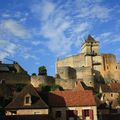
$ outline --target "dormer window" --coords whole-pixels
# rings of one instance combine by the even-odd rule
[[[31,105],[31,96],[32,95],[28,94],[24,97],[24,105]]]

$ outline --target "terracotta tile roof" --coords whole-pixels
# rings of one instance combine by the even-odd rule
[[[107,84],[103,84],[99,87],[101,87],[102,92],[111,92],[111,90],[110,86],[107,85]]]
[[[54,91],[49,93],[49,105],[55,107],[71,106],[89,106],[96,105],[95,99],[92,91],[88,90],[82,91],[80,90],[76,91],[69,90],[65,91]]]
[[[101,85],[101,88],[103,92],[120,92],[120,83],[111,83],[109,84],[105,84]]]
[[[112,83],[107,85],[110,86],[111,90],[111,91],[116,92],[120,92],[120,83]]]
[[[47,104],[43,101],[39,95],[34,87],[30,84],[30,85],[25,86],[21,92],[13,99],[11,103],[9,103],[6,107],[6,109],[24,109],[25,108],[32,109],[36,108],[37,109],[44,108],[48,108]],[[24,97],[28,94],[32,95],[31,96],[31,101],[32,101],[31,105],[27,106],[24,105]]]

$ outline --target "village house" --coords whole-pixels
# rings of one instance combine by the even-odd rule
[[[106,100],[112,101],[117,99],[118,95],[120,92],[120,84],[118,83],[111,83],[107,84],[104,84],[100,85],[99,90],[100,95],[101,93],[101,100],[104,101],[108,101]]]
[[[26,72],[28,71],[26,71],[16,62],[15,61],[11,64],[2,63],[0,60],[0,83],[4,82],[3,81],[7,84],[11,85],[22,84],[29,84],[30,82],[30,75]]]
[[[56,120],[87,120],[97,120],[97,107],[95,99],[92,91],[90,90],[85,90],[81,87],[83,86],[76,86],[76,88],[72,90],[58,91],[60,90],[53,91],[49,93],[49,100],[50,112],[50,116],[51,116]]]
[[[21,92],[13,98],[12,102],[11,102],[5,107],[6,113],[6,115],[48,115],[48,106],[42,99],[39,95],[34,87],[30,84],[26,86],[25,86]]]

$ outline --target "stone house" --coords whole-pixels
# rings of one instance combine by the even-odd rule
[[[28,72],[24,70],[17,62],[13,62],[13,64],[8,64],[0,62],[0,83],[4,81],[5,83],[10,85],[21,84],[29,84],[30,82],[30,77],[28,73],[26,73]]]
[[[107,106],[105,106],[111,109],[115,109],[119,110],[120,107],[117,101],[118,96],[120,93],[120,84],[118,83],[109,83],[111,84],[106,84],[100,85],[99,90],[99,92],[101,96],[101,100],[104,104],[105,102]]]
[[[112,83],[108,84],[104,84],[100,85],[99,89],[99,93],[101,93],[101,100],[104,101],[112,101],[117,99],[118,95],[120,92],[120,84],[118,83]]]
[[[11,102],[5,107],[6,113],[6,115],[36,115],[34,114],[39,115],[48,115],[48,106],[42,99],[39,95],[34,87],[30,84],[26,86],[25,86],[21,92],[13,98],[12,102]]]
[[[59,91],[60,90],[53,91],[49,93],[49,100],[50,112],[50,116],[51,116],[56,120],[97,120],[97,107],[95,99],[92,91],[90,90],[84,90],[81,86],[77,86],[75,89],[71,90]]]

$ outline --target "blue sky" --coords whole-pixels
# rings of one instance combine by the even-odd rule
[[[118,62],[120,59],[120,19],[120,0],[0,0],[0,60],[7,62],[4,58],[9,58],[15,60],[27,70],[29,74],[33,73],[33,72],[37,73],[39,66],[44,65],[47,67],[49,75],[55,75],[55,63],[57,58],[62,57],[69,56],[73,54],[78,54],[80,51],[80,46],[90,33],[96,40],[99,40],[101,45],[100,50],[103,53],[114,53],[117,57]]]

